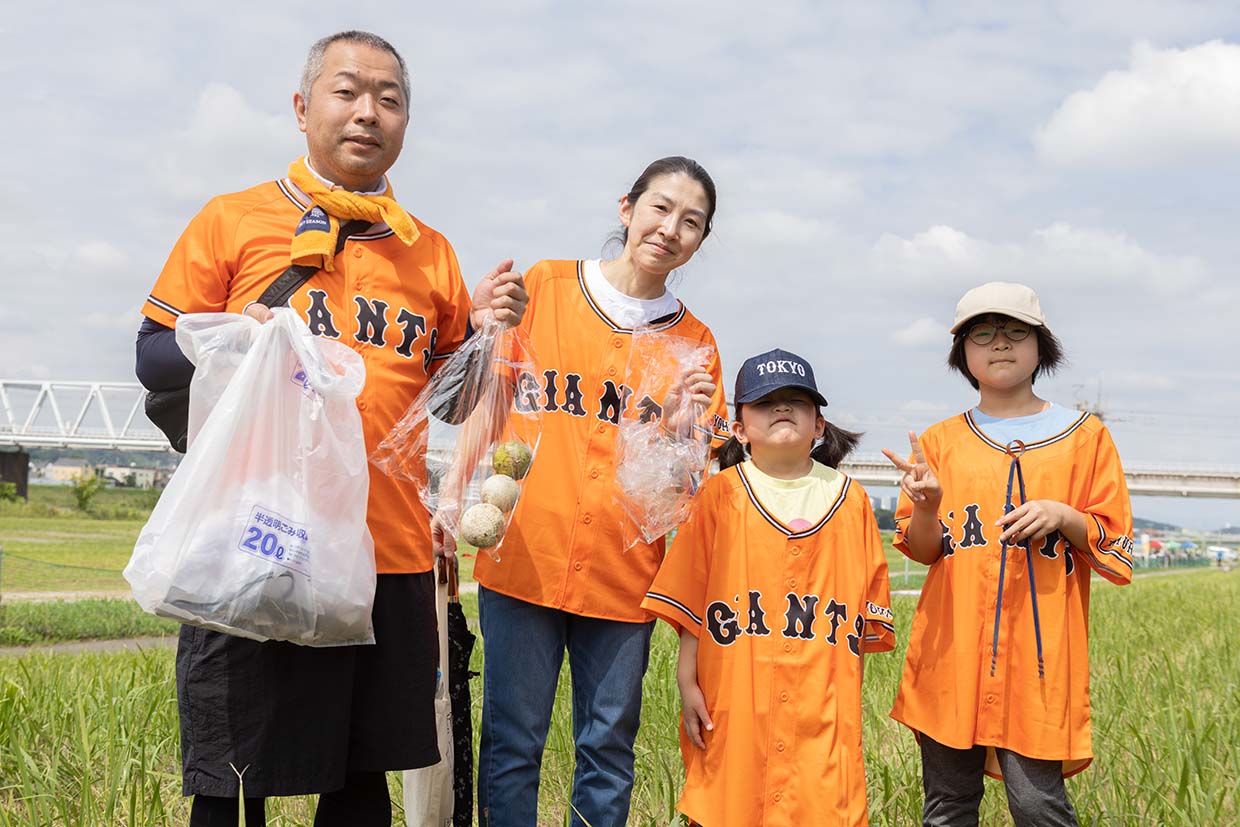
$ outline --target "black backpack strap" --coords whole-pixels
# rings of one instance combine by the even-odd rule
[[[319,268],[306,265],[291,265],[273,281],[258,299],[257,303],[270,307],[284,306],[292,296],[301,286],[318,272]],[[359,232],[370,227],[370,222],[354,220],[345,223],[340,226],[335,252],[337,254],[342,250],[349,235]]]

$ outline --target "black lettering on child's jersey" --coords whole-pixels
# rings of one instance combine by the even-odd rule
[[[745,631],[747,635],[765,636],[771,633],[764,621],[765,614],[760,602],[761,593],[757,591],[749,591],[749,622]]]
[[[819,599],[817,595],[806,595],[803,600],[794,593],[790,592],[786,595],[788,604],[785,616],[786,624],[783,634],[787,638],[798,637],[808,640],[814,638],[813,629],[816,606]]]
[[[975,503],[966,505],[965,510],[967,516],[961,538],[957,545],[957,549],[962,549],[986,545],[987,541],[983,533],[982,523],[978,516],[980,506]]]

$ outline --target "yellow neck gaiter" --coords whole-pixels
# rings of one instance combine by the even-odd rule
[[[383,195],[362,195],[342,189],[329,189],[307,168],[304,155],[289,166],[289,180],[312,199],[314,205],[300,219],[291,244],[291,262],[296,265],[309,265],[328,271],[334,270],[334,258],[341,220],[364,220],[373,223],[384,222],[404,244],[410,245],[419,237],[419,232],[408,214],[393,197],[390,182]]]

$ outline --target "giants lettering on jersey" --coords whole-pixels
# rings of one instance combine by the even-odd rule
[[[972,503],[965,506],[964,511],[966,518],[960,529],[958,539],[952,536],[951,528],[946,524],[942,524],[943,535],[942,542],[943,557],[953,556],[956,551],[977,547],[984,548],[988,542],[985,532],[985,527],[990,526],[989,515],[983,517],[980,513],[980,504]],[[1056,559],[1062,554],[1064,558],[1066,573],[1071,576],[1075,570],[1073,550],[1067,539],[1058,530],[1054,530],[1040,541],[1033,541],[1040,556],[1050,559]],[[1118,548],[1130,554],[1133,543],[1130,537],[1120,536],[1107,542],[1107,548]],[[948,513],[948,521],[954,521],[955,511]]]
[[[519,374],[515,391],[514,408],[521,413],[530,413],[540,410],[547,412],[560,412],[576,417],[586,417],[588,413],[581,385],[582,377],[575,373],[565,373],[561,384],[560,370],[550,369],[544,371],[541,378],[525,370]],[[596,390],[594,414],[599,421],[618,424],[621,417],[628,408],[634,391],[626,385],[605,380]],[[663,414],[662,406],[648,396],[644,396],[632,406],[640,422],[645,423],[661,419]]]
[[[413,359],[415,345],[425,338],[425,346],[420,349],[424,371],[428,372],[435,353],[438,336],[437,328],[428,329],[425,318],[401,306],[395,314],[394,321],[399,334],[388,335],[388,302],[357,295],[353,298],[356,306],[356,330],[354,337],[357,343],[380,347],[395,343],[394,350],[405,359]],[[327,295],[323,290],[313,289],[308,292],[310,303],[306,313],[306,323],[313,335],[336,339],[341,337],[326,301]]]
[[[831,646],[839,645],[839,629],[844,627],[850,630],[844,637],[850,652],[855,656],[860,656],[862,637],[864,633],[865,615],[856,612],[850,623],[847,605],[832,598],[819,610],[822,601],[819,595],[800,595],[789,591],[785,596],[784,624],[780,634],[787,639],[814,640],[820,636]],[[725,601],[712,601],[705,610],[705,626],[712,639],[721,646],[729,646],[742,636],[766,637],[773,633],[765,622],[766,612],[762,605],[762,594],[758,591],[748,591],[747,626],[742,627],[739,612]],[[867,601],[866,610],[870,615],[890,621],[892,614],[890,609]],[[820,617],[827,628],[815,628]],[[740,603],[740,594],[732,602]]]

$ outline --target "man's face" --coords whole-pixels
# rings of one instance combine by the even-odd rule
[[[300,129],[306,134],[309,160],[315,171],[336,184],[353,191],[370,191],[380,188],[383,176],[399,157],[409,116],[408,104],[401,82],[401,71],[395,55],[363,44],[339,41],[330,45],[324,55],[323,69],[312,85],[308,101],[300,93],[294,94],[294,106]]]

